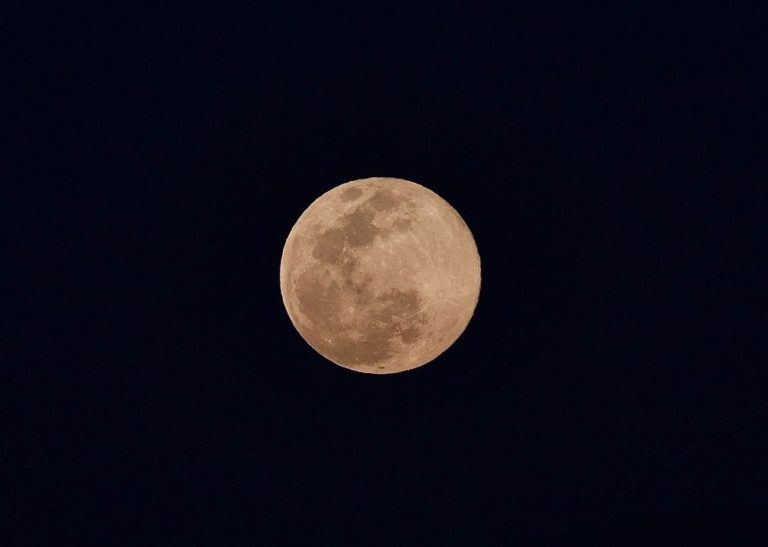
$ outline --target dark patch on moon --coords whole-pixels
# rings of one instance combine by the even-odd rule
[[[338,327],[338,321],[333,311],[340,299],[341,290],[338,283],[334,280],[327,284],[322,282],[322,275],[318,268],[312,268],[302,272],[297,281],[296,292],[299,309],[312,323],[326,331],[331,331]]]
[[[360,247],[372,242],[381,231],[372,223],[376,213],[366,207],[358,206],[355,210],[342,216],[339,221],[339,225],[320,232],[316,239],[312,252],[312,256],[319,261],[331,265],[338,265],[345,250],[345,244],[354,247]],[[346,269],[354,268],[353,264]]]
[[[357,366],[372,366],[388,359],[393,356],[390,338],[383,335],[378,335],[374,333],[370,333],[360,340],[354,340],[344,334],[335,341],[332,352],[330,352],[331,356],[342,362]]]
[[[378,211],[383,211],[395,208],[403,201],[403,198],[395,196],[391,191],[380,189],[365,203],[369,203],[372,207]]]
[[[313,257],[322,262],[329,264],[338,264],[345,247],[345,243],[353,247],[362,247],[374,241],[377,235],[383,238],[390,236],[392,231],[378,227],[372,222],[378,213],[394,208],[407,200],[403,197],[397,196],[388,190],[378,190],[372,197],[352,211],[340,217],[335,227],[329,228],[321,232],[317,237],[313,251]],[[358,188],[348,188],[342,194],[342,199],[346,201],[352,201],[362,195],[362,190]],[[399,231],[406,231],[412,227],[412,220],[405,218],[397,218],[393,224],[394,228]]]
[[[414,314],[419,310],[420,304],[420,299],[416,290],[412,289],[404,291],[394,288],[392,288],[377,297],[377,301],[383,303],[382,310],[376,314],[382,314],[382,319],[388,319],[394,316],[400,319],[404,319]]]
[[[424,315],[419,313],[423,302],[415,289],[405,290],[393,288],[377,295],[372,292],[369,281],[355,283],[345,276],[343,287],[332,277],[332,273],[326,268],[313,267],[299,275],[296,292],[299,309],[312,324],[312,328],[305,329],[304,334],[313,345],[333,360],[353,366],[375,366],[394,356],[393,341],[398,337],[408,345],[418,340],[421,334],[420,326],[426,322]],[[343,293],[352,294],[352,299],[360,314],[354,321],[354,325],[343,324],[341,304]],[[349,334],[350,328],[360,334],[354,337]]]
[[[411,227],[413,223],[411,219],[403,218],[397,218],[393,223],[394,228],[399,231],[402,232],[408,231]]]
[[[419,339],[420,334],[420,330],[413,326],[411,326],[400,333],[401,340],[406,344],[411,344],[415,342]]]
[[[340,197],[342,201],[346,202],[350,202],[355,200],[359,198],[363,193],[362,189],[355,187],[351,187],[343,191]]]
[[[353,246],[362,246],[372,242],[379,231],[377,227],[372,223],[375,213],[362,207],[359,207],[352,212],[341,218],[344,223],[344,235],[347,242]]]
[[[325,231],[320,234],[317,239],[313,249],[313,257],[319,261],[329,264],[333,264],[337,263],[344,249],[344,234],[342,230],[338,228],[333,228]]]
[[[412,343],[419,339],[420,331],[416,325],[422,324],[427,321],[423,314],[418,313],[422,303],[418,293],[414,290],[402,290],[393,288],[377,296],[371,304],[363,324],[364,337],[361,341],[353,342],[350,347],[344,347],[343,356],[348,359],[350,363],[360,366],[372,366],[392,356],[393,352],[392,343],[395,338],[399,336],[405,343]]]
[[[357,266],[357,261],[346,253],[343,253],[340,270],[345,283],[348,285],[352,283],[352,275]]]

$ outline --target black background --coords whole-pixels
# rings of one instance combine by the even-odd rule
[[[3,374],[14,392],[2,405],[13,464],[4,466],[12,499],[3,545],[395,545],[682,544],[694,538],[736,545],[755,538],[768,514],[768,456],[765,367],[766,259],[765,216],[759,215],[765,96],[758,83],[756,11],[601,7],[593,12],[542,3],[493,9],[468,3],[410,6],[348,4],[313,8],[253,2],[238,7],[52,8],[17,17],[3,47],[11,137],[3,184],[6,311],[1,319],[8,359]],[[395,176],[424,184],[455,205],[473,231],[482,260],[483,284],[476,314],[461,339],[435,362],[409,373],[380,377],[351,373],[324,360],[300,339],[282,306],[278,275],[281,248],[294,221],[312,200],[339,183],[372,176]]]

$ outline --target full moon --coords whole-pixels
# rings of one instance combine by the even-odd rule
[[[437,194],[422,185],[396,178],[374,177],[344,183],[321,195],[300,216],[290,232],[284,247],[280,267],[280,285],[283,302],[291,321],[303,339],[322,356],[340,366],[363,373],[388,374],[414,369],[432,361],[450,347],[465,330],[474,312],[479,296],[481,276],[480,259],[475,242],[467,225],[455,209]]]

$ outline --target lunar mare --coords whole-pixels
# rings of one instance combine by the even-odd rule
[[[453,344],[466,328],[478,301],[481,275],[480,260],[472,234],[456,210],[438,195],[425,187],[403,179],[376,177],[348,182],[332,189],[318,198],[305,210],[291,230],[284,247],[280,267],[280,283],[283,302],[293,324],[304,340],[320,354],[337,365],[363,373],[388,374],[416,368],[433,360]]]

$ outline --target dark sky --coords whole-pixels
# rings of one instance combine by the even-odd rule
[[[756,12],[618,8],[606,2],[594,13],[536,2],[499,10],[451,3],[403,7],[353,4],[311,8],[250,2],[237,7],[59,8],[12,14],[13,30],[2,39],[8,158],[0,167],[3,247],[12,253],[4,262],[3,383],[14,390],[1,406],[12,464],[3,466],[14,502],[4,520],[3,545],[617,545],[682,544],[704,538],[735,546],[755,538],[768,514],[768,447],[766,401],[766,229],[758,189],[765,186],[765,92],[756,84],[765,60],[757,52]],[[460,341],[434,362],[410,373],[381,377],[353,373],[325,361],[300,339],[282,306],[278,274],[283,242],[296,219],[315,197],[342,182],[372,176],[395,176],[424,184],[455,206],[473,231],[483,263],[483,285],[475,315]]]

